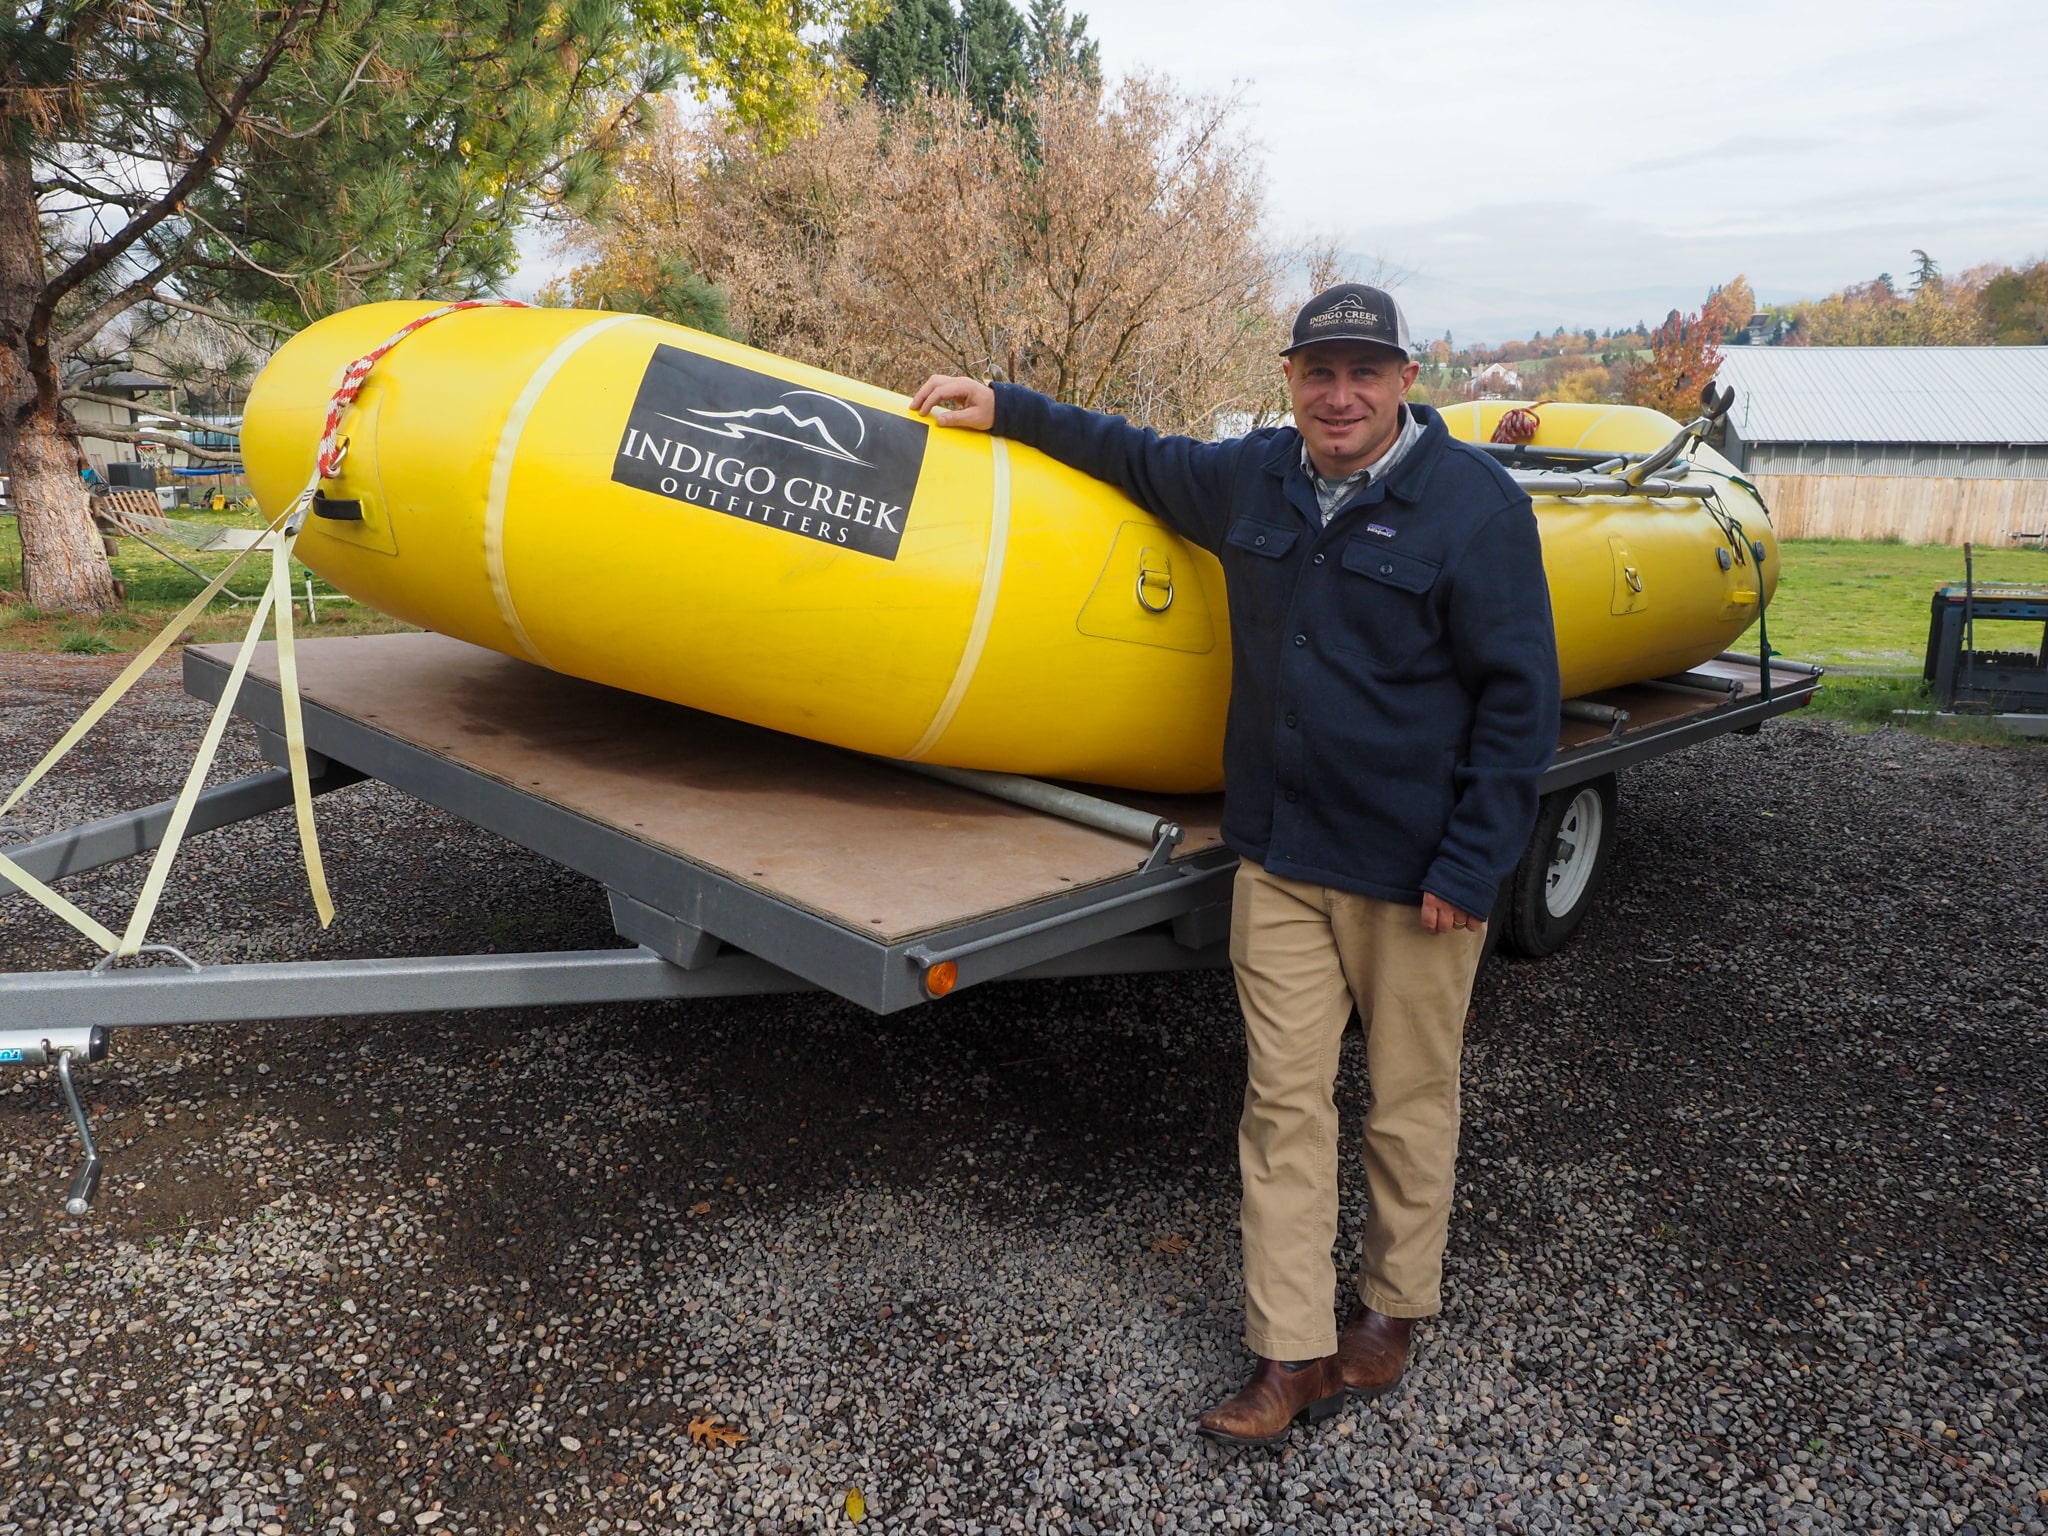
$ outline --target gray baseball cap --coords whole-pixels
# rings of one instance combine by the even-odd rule
[[[1313,344],[1332,341],[1373,343],[1394,348],[1405,357],[1412,357],[1407,322],[1394,298],[1382,289],[1361,283],[1345,283],[1331,287],[1308,301],[1299,311],[1293,325],[1291,344],[1280,354],[1284,357]]]

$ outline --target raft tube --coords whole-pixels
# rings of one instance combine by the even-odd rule
[[[1711,484],[1715,492],[1712,508],[1696,497],[1598,496],[1534,496],[1557,635],[1563,695],[1570,698],[1631,682],[1681,673],[1726,651],[1755,621],[1777,588],[1779,549],[1767,513],[1745,478],[1713,448],[1698,444],[1658,480]],[[1657,411],[1626,405],[1489,401],[1442,408],[1449,431],[1466,442],[1489,443],[1504,414],[1518,409],[1535,413],[1539,424],[1529,449],[1592,450],[1615,456],[1653,454],[1678,434],[1679,424]]]
[[[376,364],[341,428],[347,446],[296,546],[301,560],[344,592],[395,617],[572,675],[862,752],[938,764],[1178,793],[1218,789],[1231,653],[1220,566],[1113,489],[1030,449],[980,433],[938,429],[909,413],[905,397],[650,317],[495,306],[448,315],[412,334]],[[1583,505],[1538,501],[1568,694],[1686,668],[1723,650],[1756,614],[1754,568],[1724,573],[1711,548],[1725,535],[1698,505],[1636,498]],[[384,302],[339,313],[294,336],[256,380],[243,420],[243,456],[258,503],[273,517],[308,483],[328,403],[347,365],[434,305]],[[1657,447],[1676,427],[1652,412],[1617,411],[1574,428],[1567,407],[1543,407],[1543,435],[1607,433],[1599,447]],[[1488,405],[1453,430],[1491,431]],[[1612,583],[1624,565],[1636,573],[1627,604]],[[1752,513],[1743,522],[1768,542],[1768,525]]]

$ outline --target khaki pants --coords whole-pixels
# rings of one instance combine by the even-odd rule
[[[1267,1358],[1298,1360],[1330,1355],[1336,1348],[1333,1247],[1338,1227],[1338,1120],[1333,1094],[1342,1031],[1355,1004],[1364,1029],[1373,1102],[1365,1126],[1365,1177],[1370,1201],[1357,1294],[1385,1316],[1417,1318],[1438,1312],[1460,1116],[1459,1071],[1464,1019],[1483,943],[1483,930],[1424,933],[1417,908],[1279,878],[1246,860],[1236,878],[1230,948],[1247,1032],[1249,1073],[1239,1134],[1248,1348]]]

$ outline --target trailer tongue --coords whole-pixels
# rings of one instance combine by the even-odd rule
[[[108,1030],[129,1027],[828,990],[884,1014],[988,981],[1225,966],[1234,857],[1220,840],[1221,799],[1084,790],[995,775],[921,772],[557,674],[438,635],[410,634],[301,642],[298,653],[315,792],[323,795],[371,777],[604,883],[622,948],[548,953],[202,964],[167,946],[149,946],[171,963],[0,975],[0,1064],[55,1066],[68,1093],[70,1063],[100,1059]],[[1767,691],[1755,660],[1730,656],[1676,678],[1608,690],[1566,708],[1535,839],[1496,916],[1511,947],[1547,954],[1579,924],[1596,893],[1613,833],[1612,775],[1620,768],[1804,705],[1819,682],[1817,670],[1774,661]],[[161,838],[170,808],[158,805],[6,850],[27,874],[49,881],[151,850]],[[289,778],[280,769],[207,790],[193,813],[192,831],[228,825],[290,804]],[[284,755],[275,656],[263,649],[236,704],[275,762]],[[230,648],[198,646],[184,652],[187,691],[217,700],[233,660]],[[82,1110],[76,1114],[88,1161],[67,1207],[83,1212],[99,1167]]]

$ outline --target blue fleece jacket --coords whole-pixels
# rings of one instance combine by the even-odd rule
[[[1367,486],[1324,524],[1294,428],[1265,429],[1229,442],[1165,436],[1010,385],[997,385],[995,431],[1112,484],[1223,562],[1231,624],[1234,677],[1226,727],[1224,840],[1277,875],[1413,905],[1427,892],[1483,917],[1520,856],[1533,824],[1540,777],[1556,749],[1560,681],[1542,552],[1530,500],[1488,456],[1451,438],[1438,412],[1411,405],[1425,433],[1383,481]]]

